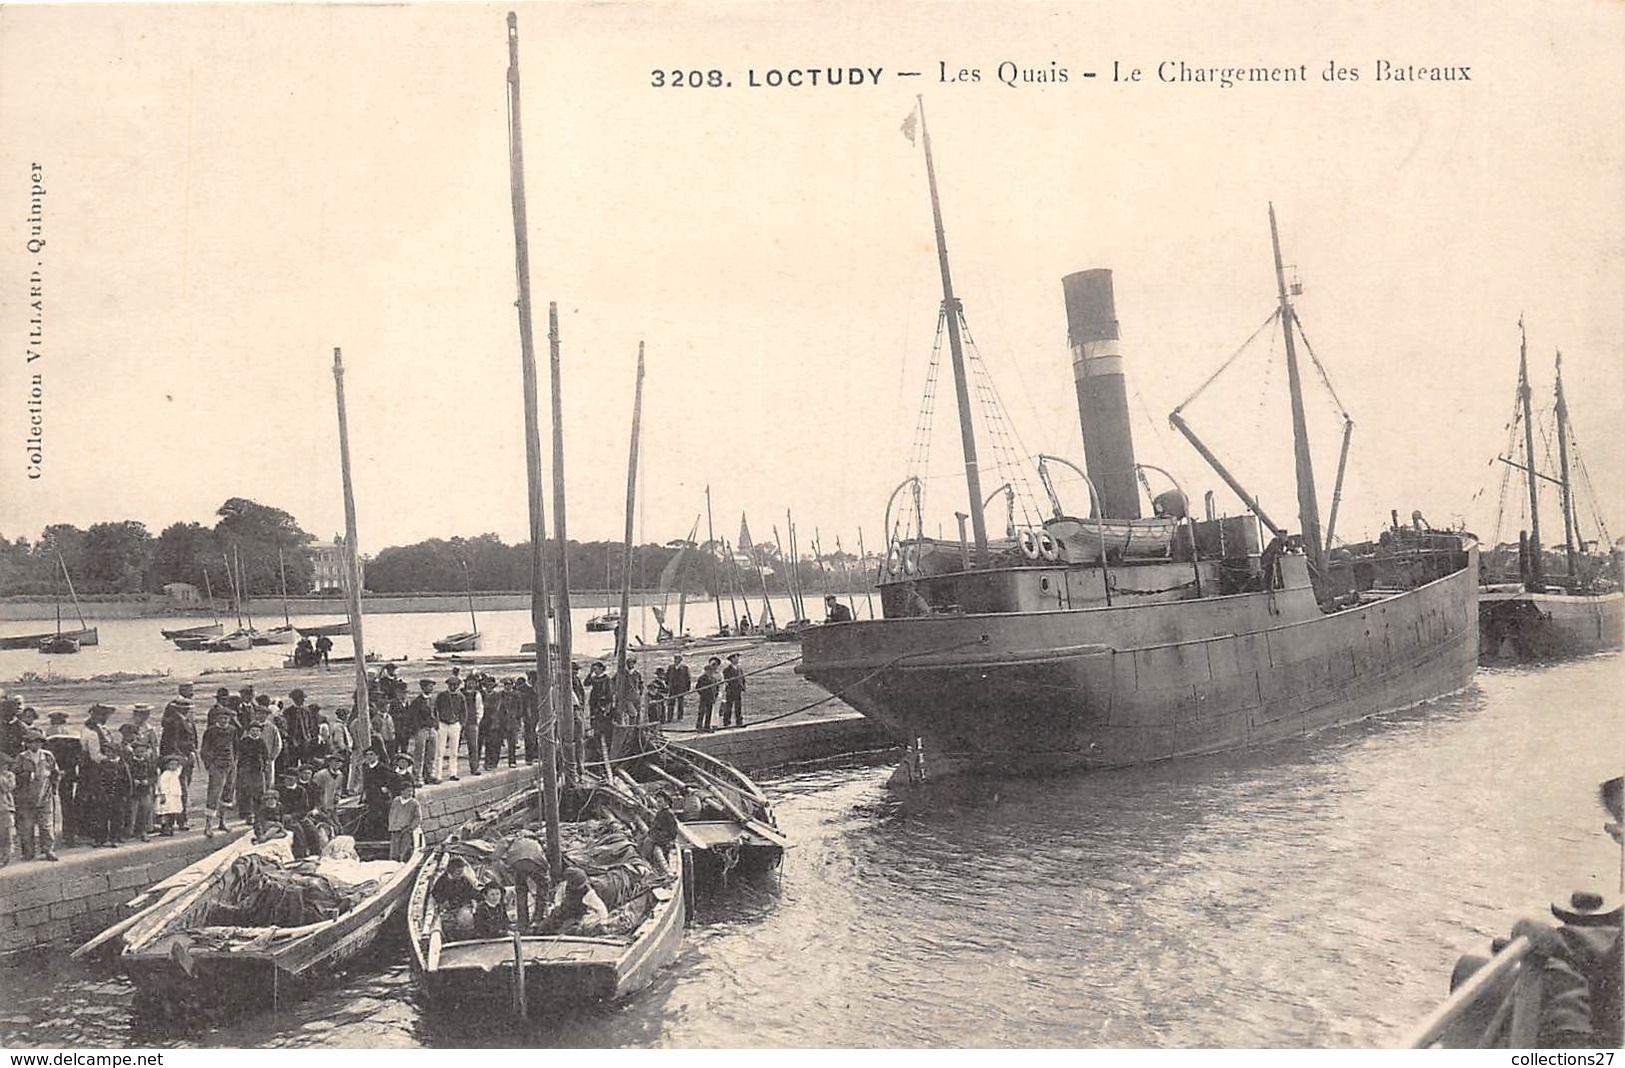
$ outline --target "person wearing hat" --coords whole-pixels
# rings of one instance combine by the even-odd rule
[[[199,754],[207,776],[207,783],[204,807],[204,830],[206,837],[212,837],[216,829],[225,831],[225,790],[236,763],[236,751],[238,739],[234,715],[225,707],[215,706],[211,711],[200,743]]]
[[[410,742],[408,750],[414,771],[424,783],[431,784],[439,780],[434,777],[438,761],[437,738],[438,723],[433,696],[435,685],[434,680],[425,678],[419,680],[420,691],[409,704],[407,716],[410,728]]]
[[[468,691],[464,696],[464,711],[461,729],[461,734],[467,749],[470,773],[476,776],[481,774],[481,754],[480,741],[483,722],[489,714],[489,696],[491,692],[492,682],[491,677],[477,674],[470,681]]]
[[[48,714],[44,746],[54,757],[58,771],[56,803],[53,807],[53,836],[61,846],[72,846],[76,843],[79,825],[78,812],[78,791],[80,772],[83,762],[83,748],[78,729],[68,724],[69,715],[65,712],[57,711]]]
[[[195,720],[195,710],[191,694],[193,687],[191,683],[182,683],[180,696],[167,705],[162,716],[159,749],[160,758],[178,756],[182,758],[180,777],[181,784],[180,807],[175,824],[182,830],[189,829],[188,813],[189,793],[194,770],[198,762],[199,734]]]
[[[83,758],[78,795],[81,832],[96,846],[112,846],[115,838],[113,821],[121,815],[114,811],[113,800],[119,776],[112,763],[119,745],[116,733],[108,728],[107,722],[114,709],[106,704],[95,703],[88,710],[86,721],[80,730]]]
[[[585,684],[588,695],[588,709],[592,733],[602,741],[610,736],[613,723],[613,682],[602,660],[595,660],[590,668]]]
[[[435,712],[437,723],[436,747],[438,755],[432,777],[436,781],[443,779],[458,780],[460,740],[467,707],[467,699],[461,691],[461,680],[455,667],[453,674],[446,682],[446,690],[438,694],[435,701]]]
[[[722,727],[728,727],[732,718],[733,726],[744,726],[742,702],[746,686],[745,676],[739,667],[739,653],[731,653],[728,657],[728,662],[722,673],[723,689]]]
[[[315,755],[318,739],[319,727],[315,712],[306,705],[306,694],[302,689],[294,688],[288,695],[290,706],[284,709],[284,720],[286,727],[284,741],[288,758],[296,765],[305,763]]]
[[[504,888],[500,882],[489,880],[479,889],[479,897],[474,907],[470,937],[477,939],[493,939],[506,937],[511,934],[512,926],[506,909]]]
[[[510,768],[516,766],[519,734],[519,722],[516,714],[518,700],[514,691],[514,679],[504,678],[499,688],[494,688],[485,698],[486,713],[481,725],[481,734],[484,745],[484,766],[495,769],[501,758],[503,747],[507,747],[507,761]]]
[[[337,812],[341,791],[345,758],[337,753],[329,753],[311,777],[311,782],[314,789],[316,806],[329,816]]]
[[[672,664],[666,671],[666,677],[669,693],[669,720],[682,721],[685,717],[685,701],[692,688],[692,677],[690,668],[685,664],[683,654],[675,653]]]
[[[125,838],[139,837],[141,841],[149,841],[154,819],[155,793],[158,774],[156,750],[138,731],[134,732],[129,743],[126,764],[129,772],[131,791],[124,833]]]
[[[151,722],[152,705],[144,703],[137,703],[132,706],[131,721],[134,731],[131,741],[139,740],[145,743],[149,750],[156,756],[159,749],[159,737]]]
[[[408,859],[412,849],[414,831],[421,825],[422,813],[421,806],[415,795],[416,783],[409,776],[399,784],[397,795],[391,800],[388,815],[388,828],[390,839],[390,859],[400,861]]]
[[[33,860],[38,854],[48,861],[56,861],[56,810],[58,802],[58,770],[54,755],[44,747],[44,734],[36,728],[25,731],[23,738],[24,749],[16,758],[13,770],[16,785],[14,794],[15,814],[21,856],[23,860]]]
[[[703,669],[696,690],[698,708],[695,729],[701,732],[708,732],[713,729],[712,722],[713,713],[721,681],[720,667],[721,661],[716,657],[711,657]]]
[[[481,889],[466,857],[454,854],[448,858],[444,872],[434,882],[430,890],[431,897],[439,907],[442,917],[442,929],[446,938],[452,940],[475,937],[472,933],[475,904]]]
[[[552,906],[539,924],[538,933],[545,934],[571,933],[576,934],[593,934],[608,922],[609,914],[604,902],[592,886],[586,872],[582,868],[572,866],[565,869]]]
[[[535,764],[539,758],[539,738],[540,706],[535,685],[536,673],[531,669],[524,676],[515,678],[513,705],[510,713],[517,721],[523,736],[527,764]]]
[[[845,605],[841,604],[835,594],[826,594],[824,598],[826,613],[826,623],[850,622],[853,618],[851,609]]]
[[[356,838],[366,841],[382,841],[388,838],[388,812],[394,786],[394,774],[390,767],[386,766],[377,750],[369,748],[363,752],[361,775],[361,795],[363,807],[362,822]]]
[[[235,741],[235,767],[237,776],[235,804],[239,819],[246,823],[253,822],[262,798],[266,792],[272,759],[265,741],[263,724],[255,722]]]

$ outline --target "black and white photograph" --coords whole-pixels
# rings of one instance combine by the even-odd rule
[[[1497,1064],[1609,1064],[1622,1039],[1625,706],[1625,5],[1597,0],[1354,2],[559,0],[553,3],[9,4],[0,7],[0,1048],[204,1056],[228,1050],[1280,1050],[1493,1049]]]

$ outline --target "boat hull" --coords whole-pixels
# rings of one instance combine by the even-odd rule
[[[177,629],[161,630],[162,635],[166,640],[175,641],[197,639],[223,635],[223,624],[216,623]]]
[[[314,638],[325,635],[331,637],[348,635],[352,634],[352,626],[349,621],[306,626],[296,626],[297,633],[303,637]]]
[[[1625,594],[1614,592],[1600,594],[1536,593],[1515,589],[1484,589],[1479,596],[1480,657],[1486,662],[1558,659],[1621,649],[1625,644]]]
[[[463,632],[454,634],[433,642],[433,648],[438,652],[449,653],[474,651],[478,649],[480,635],[476,632]]]
[[[961,769],[1003,774],[1118,767],[1269,743],[1441,696],[1468,684],[1477,662],[1476,549],[1466,567],[1434,582],[1335,613],[1322,615],[1306,587],[1193,600],[1040,612],[927,616],[836,624],[807,632],[800,672],[911,745],[911,772],[932,779]]]
[[[0,650],[37,649],[43,642],[58,637],[58,632],[54,630],[49,632],[41,632],[36,634],[8,636],[0,638]],[[100,644],[96,627],[77,630],[65,630],[60,632],[60,637],[74,639],[82,646],[94,646]]]

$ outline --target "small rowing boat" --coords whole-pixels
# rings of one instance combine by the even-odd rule
[[[186,871],[148,890],[145,909],[81,948],[83,954],[101,942],[120,941],[119,965],[142,994],[167,1009],[182,1004],[268,1002],[288,987],[308,981],[368,949],[406,899],[425,855],[421,830],[404,861],[388,861],[388,844],[334,839],[320,857],[293,860],[290,835],[255,843],[249,832]]]
[[[210,652],[228,652],[243,651],[252,647],[255,631],[245,630],[238,630],[207,642],[203,648]]]
[[[770,800],[755,782],[731,764],[696,749],[658,739],[653,731],[638,732],[649,744],[635,756],[619,758],[614,774],[620,784],[651,809],[659,807],[650,794],[658,792],[670,799],[683,843],[710,872],[725,874],[737,868],[747,871],[762,871],[778,865],[791,842],[778,828]]]
[[[480,634],[476,631],[454,633],[432,643],[435,650],[442,653],[471,652],[478,649]]]
[[[43,654],[78,654],[81,650],[81,644],[76,638],[63,634],[53,636],[45,639],[40,643],[38,651]]]
[[[162,636],[166,639],[174,642],[182,648],[188,647],[179,643],[184,641],[189,642],[193,640],[219,636],[223,633],[223,623],[216,623],[176,629],[167,629],[161,630]]]
[[[42,632],[31,634],[0,637],[0,650],[10,650],[38,648],[42,642],[60,636],[74,638],[82,646],[93,646],[98,644],[97,628],[93,627],[76,630]]]
[[[251,640],[252,646],[284,645],[292,645],[297,643],[298,633],[294,627],[287,625],[256,633]]]
[[[303,637],[314,638],[326,635],[330,637],[349,635],[352,633],[351,623],[347,621],[327,623],[313,625],[295,625],[299,635]]]
[[[526,1004],[606,1001],[626,996],[646,987],[679,950],[686,916],[682,860],[676,843],[663,851],[664,876],[640,857],[623,832],[642,807],[621,790],[588,776],[578,789],[564,789],[560,807],[569,818],[560,825],[566,865],[584,869],[610,914],[608,922],[583,931],[569,926],[550,934],[534,933],[538,925],[498,937],[471,937],[437,900],[433,889],[455,855],[474,860],[491,855],[505,841],[530,831],[541,836],[540,788],[531,788],[513,795],[462,827],[448,842],[433,851],[419,873],[406,910],[413,970],[432,1005],[451,1009],[465,1002],[511,997],[521,990]]]

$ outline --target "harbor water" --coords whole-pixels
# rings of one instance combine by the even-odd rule
[[[884,787],[889,768],[849,767],[796,773],[768,782],[782,826],[797,841],[777,875],[733,882],[701,906],[678,958],[649,989],[623,1003],[520,1024],[496,1016],[447,1018],[420,1001],[398,939],[305,1000],[169,1030],[138,1014],[130,986],[108,966],[70,963],[62,953],[0,969],[0,1042],[8,1046],[965,1046],[1360,1047],[1388,1045],[1444,995],[1453,961],[1574,888],[1619,888],[1620,852],[1602,832],[1597,783],[1621,771],[1620,657],[1609,656],[1550,666],[1483,670],[1462,694],[1269,748],[1106,773],[933,787],[902,796]]]

